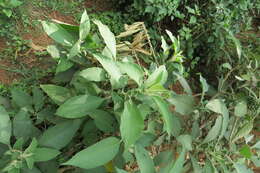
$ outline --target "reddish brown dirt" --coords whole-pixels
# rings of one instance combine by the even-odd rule
[[[92,9],[97,12],[108,11],[110,11],[114,10],[113,3],[112,4],[111,0],[86,0],[85,3],[85,7],[89,9]]]
[[[1,38],[0,39],[0,52],[4,50],[6,47],[6,43],[5,39]]]
[[[176,93],[177,94],[184,94],[184,90],[180,83],[178,82],[177,82],[173,85],[172,85],[170,89]]]
[[[10,84],[15,81],[19,79],[20,77],[21,76],[16,73],[12,72],[11,72],[7,70],[3,69],[3,67],[7,68],[11,68],[9,69],[13,68],[15,69],[13,64],[12,64],[9,62],[5,60],[0,60],[0,84]]]

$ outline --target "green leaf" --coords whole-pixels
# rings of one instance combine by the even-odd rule
[[[0,106],[0,142],[4,144],[9,145],[10,143],[10,139],[12,131],[11,124],[11,122],[8,114],[4,108],[5,107]]]
[[[168,135],[171,135],[174,130],[173,117],[174,116],[171,112],[169,108],[169,107],[168,103],[161,98],[162,97],[156,96],[154,96],[152,97],[155,102],[156,103],[163,118],[165,126],[166,132],[167,130]],[[178,123],[180,122],[176,122],[174,123]]]
[[[128,173],[126,171],[118,168],[116,168],[116,173]]]
[[[34,152],[36,149],[38,145],[38,143],[36,139],[34,138],[33,138],[29,146],[28,146],[24,152],[24,153],[29,154],[30,153],[34,153]]]
[[[208,133],[206,137],[203,142],[203,143],[207,143],[217,138],[221,130],[222,124],[223,119],[222,116],[218,116],[216,120],[215,124],[212,128]]]
[[[218,99],[214,99],[214,100],[209,101],[207,105],[206,106],[207,108],[216,113],[222,114],[223,118],[221,133],[220,134],[219,139],[221,139],[224,135],[227,129],[229,122],[229,113],[227,108],[225,104],[222,100]]]
[[[76,42],[70,50],[68,57],[69,61],[70,60],[74,57],[80,53],[80,47],[81,43],[80,40]]]
[[[241,58],[242,48],[240,41],[236,38],[232,32],[233,31],[228,30],[227,31],[229,34],[236,47],[237,52],[239,60]]]
[[[110,51],[113,56],[113,58],[116,58],[116,42],[114,34],[113,34],[107,26],[103,24],[98,20],[94,20],[94,22],[98,27],[100,33],[103,38],[105,43],[107,47]]]
[[[192,91],[186,79],[182,76],[175,72],[172,73],[176,76],[177,76],[177,78],[180,83],[184,89],[184,90],[188,95],[192,95]]]
[[[56,48],[58,47],[54,45],[50,45],[48,46],[47,47],[47,52],[53,57],[51,58],[58,59],[60,58],[60,53],[58,48]]]
[[[95,96],[85,95],[79,95],[81,96],[76,96],[71,98],[68,100],[58,108],[56,114],[59,116],[66,118],[78,118],[86,116],[88,112],[96,109],[101,105],[104,100],[104,99]]]
[[[118,63],[120,70],[124,73],[125,73],[132,79],[140,86],[142,84],[144,75],[144,72],[139,65],[129,62],[122,62]]]
[[[15,116],[13,120],[13,133],[16,138],[21,138],[28,139],[29,137],[33,137],[37,136],[40,132],[33,124],[32,120],[30,118],[30,114],[29,116],[28,110],[23,108]]]
[[[15,104],[21,108],[24,107],[28,107],[32,105],[32,97],[30,95],[23,91],[19,89],[14,89],[11,91],[12,97],[12,98]]]
[[[111,79],[112,79],[119,83],[120,81],[120,77],[121,79],[122,74],[120,70],[115,61],[113,61],[113,60],[106,57],[100,54],[93,54],[93,55],[101,64],[111,77]]]
[[[89,116],[94,119],[95,124],[97,127],[99,129],[104,132],[114,132],[116,131],[117,123],[116,119],[110,114],[108,112],[100,110],[94,110],[89,113]]]
[[[90,67],[92,68],[88,68],[84,70],[83,70],[79,73],[79,77],[80,76],[89,81],[93,81],[97,82],[104,81],[106,78],[106,71],[105,73],[104,69],[97,67]]]
[[[209,90],[209,86],[205,78],[203,78],[200,74],[200,82],[202,85],[202,89],[204,94],[205,93]]]
[[[31,143],[28,147],[24,152],[24,154],[26,154],[31,155],[26,157],[25,156],[25,160],[29,169],[32,169],[34,165],[35,160],[34,159],[32,156],[33,156],[33,154],[37,147],[38,143],[36,139],[34,137]]]
[[[115,157],[119,150],[120,142],[117,138],[113,137],[109,137],[105,139],[104,139],[93,145],[79,152],[68,161],[62,164],[65,165],[70,165],[79,167],[85,169],[90,169],[95,168],[99,166],[101,166],[107,163]]]
[[[187,115],[193,112],[195,107],[195,104],[194,97],[190,95],[174,95],[169,99],[168,100],[169,102],[175,106],[175,108],[176,112],[177,112],[183,115]]]
[[[125,144],[125,149],[127,149],[137,141],[141,135],[141,133],[144,127],[144,121],[140,112],[140,111],[136,105],[131,101],[127,101],[124,105],[124,110],[121,116],[121,121],[120,128],[121,136]]]
[[[90,20],[86,11],[85,9],[81,17],[79,32],[79,36],[80,40],[82,40],[86,39],[86,38],[90,31]]]
[[[190,158],[191,156],[191,160],[194,173],[202,173],[202,170],[199,164],[198,165],[198,160],[191,155]]]
[[[242,117],[246,115],[247,111],[247,103],[244,101],[240,101],[242,102],[237,103],[235,107],[235,111],[234,114],[239,117]]]
[[[184,168],[183,169],[183,165],[185,161],[185,155],[186,153],[184,149],[180,154],[179,157],[178,157],[170,171],[170,173],[182,173]]]
[[[252,153],[249,146],[248,145],[244,145],[239,151],[241,155],[243,155],[245,158],[250,159],[252,157]]]
[[[71,47],[76,41],[76,39],[67,31],[62,27],[57,24],[45,21],[41,21],[41,23],[45,32],[46,32],[48,36],[49,36],[58,43],[62,44],[62,45]]]
[[[40,86],[45,93],[57,104],[60,105],[64,103],[65,101],[71,97],[70,90],[66,88],[50,84],[46,84],[48,85],[40,85]]]
[[[166,82],[168,77],[168,73],[165,66],[161,66],[155,70],[148,78],[145,82],[145,87],[147,88],[151,87],[151,86],[156,84],[159,83],[162,85],[164,85]]]
[[[143,173],[155,173],[155,169],[153,161],[150,156],[149,154],[142,145],[138,144],[136,144],[135,147],[135,154],[138,165],[140,169],[140,172]]]
[[[12,11],[9,9],[3,9],[2,11],[7,17],[11,17],[12,15]]]
[[[253,128],[253,122],[251,121],[247,122],[249,123],[244,124],[244,126],[238,131],[234,137],[233,136],[232,143],[233,143],[239,139],[249,134]]]
[[[61,57],[58,62],[56,69],[56,74],[59,73],[63,72],[69,69],[74,65],[73,62],[72,62],[66,58],[65,57]]]
[[[181,143],[184,148],[189,151],[193,150],[192,149],[192,137],[189,135],[181,135],[177,137],[177,141]]]
[[[39,162],[46,161],[50,160],[54,158],[61,153],[59,152],[61,151],[55,150],[57,149],[45,148],[37,148],[34,152],[33,159],[34,157],[35,162]]]
[[[251,169],[247,168],[243,163],[243,165],[239,163],[234,163],[234,166],[237,172],[238,173],[254,173]]]
[[[260,141],[257,142],[257,143],[252,146],[252,148],[260,149]]]
[[[38,168],[34,167],[31,169],[27,168],[23,168],[22,171],[22,173],[42,173]]]
[[[39,139],[39,145],[41,146],[53,148],[59,150],[66,146],[72,139],[79,128],[82,120],[78,119],[77,120],[73,120],[62,122],[54,126],[49,128],[45,131],[44,131],[42,135]]]
[[[42,91],[38,88],[34,87],[32,91],[33,93],[33,98],[32,98],[35,110],[38,111],[43,107],[44,103],[44,95]]]

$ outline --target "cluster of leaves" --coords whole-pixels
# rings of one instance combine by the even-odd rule
[[[62,165],[61,172],[94,173],[110,172],[125,173],[125,166],[139,164],[135,172],[146,173],[160,173],[203,172],[211,173],[216,172],[231,172],[235,170],[239,173],[249,173],[253,172],[246,166],[252,163],[259,167],[260,144],[249,134],[253,127],[254,120],[259,113],[260,109],[256,108],[255,112],[250,112],[246,103],[242,101],[237,103],[228,104],[224,97],[213,91],[214,96],[211,100],[209,96],[213,89],[201,75],[200,82],[202,87],[201,100],[194,96],[190,87],[183,77],[182,64],[184,58],[181,51],[179,40],[173,36],[171,32],[166,32],[171,41],[170,46],[162,36],[162,51],[155,52],[151,55],[146,55],[136,52],[124,54],[119,51],[117,43],[121,40],[116,38],[106,25],[97,20],[93,20],[98,28],[100,36],[96,34],[90,34],[90,27],[91,23],[86,12],[81,16],[80,27],[59,22],[55,23],[42,20],[43,30],[58,44],[49,46],[47,49],[50,54],[57,62],[56,74],[51,84],[44,84],[37,88],[33,88],[30,95],[18,89],[11,90],[12,99],[2,99],[0,110],[0,172],[8,172],[12,173],[23,172],[58,172],[58,168]],[[169,89],[177,79],[184,89],[183,94],[177,94]],[[103,43],[99,37],[103,37]],[[148,63],[141,65],[143,61]]]
[[[0,3],[0,9],[1,13],[0,18],[4,17],[2,16],[10,18],[11,17],[13,13],[12,10],[17,7],[21,5],[22,5],[22,1],[16,0],[1,0]]]

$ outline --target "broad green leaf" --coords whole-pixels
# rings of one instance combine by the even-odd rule
[[[37,165],[42,173],[58,173],[58,168],[59,166],[56,160],[52,160],[50,161],[42,162],[38,162]]]
[[[34,165],[34,161],[35,162],[33,158],[34,157],[26,157],[25,160],[29,169],[32,169]]]
[[[209,101],[207,105],[206,106],[207,108],[216,113],[222,114],[223,118],[221,133],[220,134],[219,139],[221,139],[224,135],[227,129],[229,122],[229,113],[227,108],[225,104],[222,100],[218,99],[214,99],[214,100]]]
[[[44,30],[47,34],[49,36],[54,40],[59,43],[65,46],[69,46],[71,47],[76,41],[76,39],[67,31],[63,28],[57,24],[45,21],[41,21],[42,25]]]
[[[38,88],[34,87],[32,91],[33,92],[33,96],[32,98],[34,106],[34,108],[37,112],[38,111],[43,107],[44,103],[44,95],[42,91]]]
[[[138,107],[139,110],[143,110],[141,111],[140,111],[142,115],[142,118],[145,120],[148,115],[152,112],[151,108],[146,104],[139,104]]]
[[[124,73],[125,73],[132,79],[140,86],[142,84],[144,75],[144,72],[139,65],[129,62],[122,62],[118,63],[120,70]]]
[[[60,53],[58,48],[54,45],[49,45],[51,46],[47,46],[47,52],[53,57],[51,58],[58,59],[60,58]]]
[[[208,158],[205,163],[205,166],[203,168],[203,173],[215,173],[214,170],[213,166],[210,160]]]
[[[252,157],[252,153],[250,147],[248,145],[244,145],[239,151],[241,155],[243,155],[245,158],[250,159]]]
[[[164,85],[167,80],[168,77],[168,73],[165,66],[161,66],[157,68],[148,78],[145,82],[145,87],[147,88],[151,87],[151,86],[156,84],[159,83],[162,85]]]
[[[27,168],[23,168],[21,173],[42,173],[39,169],[34,166],[32,169]]]
[[[260,141],[257,142],[257,143],[252,146],[252,148],[260,149]]]
[[[79,128],[81,123],[81,120],[79,119],[75,120],[69,120],[58,124],[52,127],[50,127],[45,131],[44,131],[42,135],[39,139],[39,145],[45,147],[55,148],[55,149],[59,150],[66,146],[72,139]]]
[[[113,137],[108,137],[89,147],[79,152],[68,161],[62,164],[65,165],[70,165],[79,167],[85,169],[90,169],[95,168],[99,166],[101,166],[107,163],[113,159],[115,157],[119,150],[120,142],[117,138]]]
[[[66,88],[63,87],[50,84],[46,84],[48,85],[40,85],[40,86],[45,93],[57,104],[60,105],[65,102],[65,101],[71,97],[70,90]]]
[[[237,103],[235,107],[235,112],[234,112],[236,116],[241,117],[245,116],[247,112],[247,103],[244,101],[240,101],[242,102]]]
[[[38,145],[38,143],[36,139],[34,138],[33,138],[29,146],[25,149],[24,153],[29,154],[30,153],[34,153]]]
[[[22,138],[27,139],[31,137],[35,137],[39,135],[40,131],[34,126],[32,120],[30,118],[30,113],[29,115],[28,110],[23,108],[14,116],[13,123],[13,135],[17,138]]]
[[[23,138],[19,138],[15,143],[12,148],[18,150],[23,150],[23,146],[25,142]]]
[[[241,165],[243,164],[238,163],[234,163],[234,166],[237,172],[238,173],[254,173],[251,169],[247,168],[245,164]]]
[[[128,173],[126,171],[118,168],[116,168],[116,173]]]
[[[113,58],[116,58],[116,40],[114,35],[107,26],[103,24],[99,21],[98,20],[94,20],[94,22],[98,27],[100,33],[103,38],[106,45],[111,52],[113,56]]]
[[[131,101],[127,101],[124,105],[124,110],[121,116],[121,121],[120,128],[121,136],[125,144],[125,149],[127,149],[137,141],[141,135],[141,133],[144,128],[144,121],[140,112],[140,111],[136,105]]]
[[[76,42],[70,50],[68,57],[69,61],[70,60],[74,57],[80,53],[80,47],[81,43],[80,40]]]
[[[115,61],[113,61],[113,60],[106,57],[100,54],[93,54],[94,56],[101,64],[111,77],[111,78],[117,82],[119,82],[120,79],[122,75],[120,70]]]
[[[12,131],[11,124],[11,122],[8,114],[4,108],[5,107],[0,106],[0,143],[2,143],[8,145],[10,144],[10,139]]]
[[[106,71],[105,73],[104,69],[97,67],[90,67],[92,68],[88,68],[84,70],[80,71],[79,76],[80,76],[89,81],[93,81],[97,82],[104,81],[106,78]]]
[[[155,173],[155,169],[153,161],[150,156],[149,154],[142,145],[138,144],[136,144],[135,147],[135,154],[139,168],[140,168],[140,172],[143,173]]]
[[[239,139],[249,134],[253,128],[253,122],[251,121],[247,122],[249,123],[244,124],[244,125],[236,134],[233,138],[232,141],[233,143]]]
[[[165,128],[169,136],[170,135],[171,135],[174,130],[173,116],[174,116],[171,112],[169,108],[169,107],[168,103],[161,98],[162,97],[156,96],[154,96],[152,97],[155,102],[156,103],[163,118],[165,124]],[[176,122],[174,123],[178,123],[180,122]]]
[[[175,106],[175,111],[183,115],[187,115],[193,112],[194,110],[195,104],[194,97],[190,95],[174,95],[169,99],[168,100],[169,102]]]
[[[47,148],[36,148],[36,151],[35,149],[33,157],[35,161],[35,162],[39,162],[46,161],[50,160],[54,158],[61,153],[59,152],[61,151],[55,150],[57,149]]]
[[[183,151],[182,151],[177,159],[174,164],[170,171],[170,173],[182,173],[183,171],[183,167],[185,160],[185,156],[186,152],[183,148]]]
[[[210,130],[204,140],[203,143],[207,143],[217,138],[219,134],[221,131],[222,123],[223,119],[222,116],[218,116],[216,120],[215,124]]]
[[[32,97],[28,94],[25,92],[19,89],[13,89],[11,92],[13,101],[15,104],[21,108],[24,107],[30,107],[32,104]]]
[[[24,152],[25,155],[29,154],[28,155],[30,156],[25,157],[25,160],[29,169],[32,169],[34,165],[35,159],[34,161],[33,154],[35,151],[37,147],[38,143],[36,139],[34,137],[31,143],[28,147]]]
[[[173,156],[174,156],[172,151],[168,150],[160,152],[157,156],[154,157],[154,160],[155,166],[164,167],[168,164],[167,163],[171,162],[173,158]]]
[[[181,135],[177,137],[177,141],[181,143],[184,148],[189,151],[193,150],[192,149],[192,137],[189,135]]]
[[[160,95],[161,93],[170,95],[170,92],[172,92],[166,89],[165,88],[162,84],[158,83],[153,85],[152,86],[145,90],[145,92],[149,93],[151,95]]]
[[[61,57],[58,62],[56,69],[56,74],[63,72],[69,69],[74,65],[73,62],[72,62],[66,58],[65,57]]]
[[[90,31],[90,20],[86,11],[87,10],[84,10],[83,14],[82,14],[80,23],[79,32],[79,36],[80,40],[82,40],[86,39],[86,38]]]
[[[87,95],[79,95],[81,96],[76,96],[71,98],[68,100],[58,108],[56,114],[59,116],[66,118],[78,118],[86,116],[88,112],[97,109],[101,104],[105,100],[99,97]]]
[[[117,127],[117,122],[116,120],[112,115],[105,111],[99,110],[94,110],[89,113],[89,116],[94,119],[95,124],[97,127],[99,129],[104,132],[115,132],[115,131]]]

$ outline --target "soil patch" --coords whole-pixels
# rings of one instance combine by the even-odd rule
[[[17,80],[21,77],[20,76],[18,73],[12,72],[12,69],[15,69],[15,66],[11,63],[5,60],[0,60],[0,84],[8,84],[6,85],[10,84],[16,80]]]
[[[85,8],[93,9],[93,12],[111,11],[115,10],[114,9],[113,1],[112,3],[111,0],[86,0],[85,3]]]
[[[0,52],[4,50],[6,47],[6,43],[5,39],[1,38],[0,39]]]

